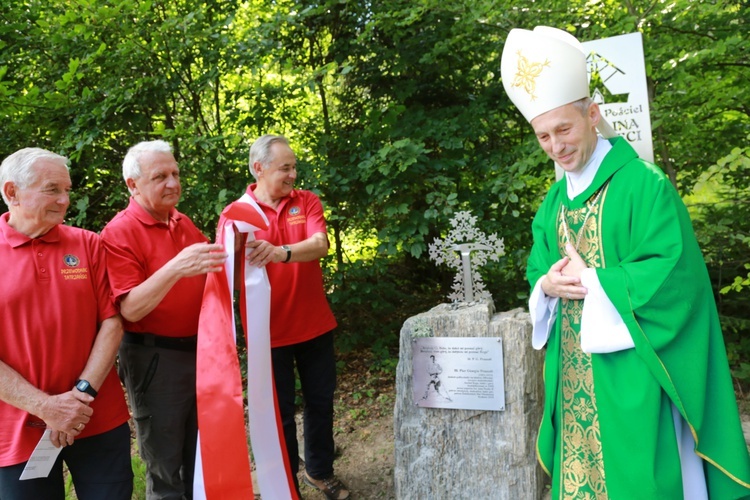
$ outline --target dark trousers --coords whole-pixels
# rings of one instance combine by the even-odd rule
[[[194,350],[186,351],[124,342],[119,349],[120,360],[119,371],[126,388],[136,428],[140,453],[146,465],[146,495],[149,500],[192,498],[197,432],[197,416],[195,386],[196,354]]]
[[[63,500],[65,496],[65,487],[63,473],[63,461],[67,465],[79,500],[130,500],[133,489],[133,477],[130,452],[130,428],[126,423],[114,429],[91,437],[76,440],[72,445],[64,447],[59,456],[48,477],[25,480],[18,480],[27,462],[0,468],[0,500]]]
[[[295,479],[299,468],[299,452],[296,434],[295,409],[295,363],[299,375],[304,402],[304,410],[303,417],[305,469],[310,476],[316,479],[326,478],[333,474],[334,449],[333,430],[333,400],[336,383],[336,372],[332,331],[302,343],[272,349],[272,360],[276,393],[278,400],[286,443],[287,454]]]

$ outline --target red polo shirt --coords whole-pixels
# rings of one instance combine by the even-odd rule
[[[328,303],[323,284],[322,270],[318,259],[310,262],[272,263],[265,266],[271,286],[271,347],[279,347],[294,344],[309,340],[334,329],[337,323]],[[255,233],[256,239],[265,240],[277,246],[296,243],[304,240],[319,232],[327,235],[323,207],[318,197],[313,192],[302,190],[293,190],[287,197],[283,198],[276,209],[258,201],[253,192],[257,184],[251,184],[246,192],[257,201],[269,221],[269,229]]]
[[[113,293],[118,301],[132,289],[142,283],[189,245],[210,241],[196,227],[188,217],[172,208],[168,224],[156,220],[131,197],[128,207],[116,215],[100,232],[108,253],[108,271]],[[154,310],[137,322],[123,321],[127,331],[150,333],[170,337],[184,337],[196,335],[206,276],[200,275],[179,280]]]
[[[101,322],[116,314],[106,273],[106,254],[98,234],[60,224],[42,236],[32,239],[10,227],[7,222],[10,214],[6,213],[0,216],[0,262],[4,262],[0,293],[0,359],[36,387],[52,395],[70,391],[86,365]],[[42,423],[40,419],[6,403],[0,401],[0,468],[27,461],[43,432],[43,428],[30,426],[29,422]],[[122,388],[113,365],[91,407],[95,412],[80,436],[84,438],[108,431],[127,421],[129,416]]]

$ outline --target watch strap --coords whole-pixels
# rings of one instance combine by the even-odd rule
[[[81,392],[91,395],[92,397],[96,397],[98,395],[98,391],[95,390],[87,380],[82,379],[78,379],[75,384],[75,387]]]

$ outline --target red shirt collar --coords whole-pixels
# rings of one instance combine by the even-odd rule
[[[128,207],[128,211],[140,222],[145,225],[167,225],[164,223],[157,220],[148,212],[131,196]],[[182,218],[182,214],[173,207],[170,211],[169,216],[170,220],[178,221]]]
[[[246,190],[246,193],[252,197],[259,205],[266,206],[270,206],[257,199],[254,193],[255,188],[257,187],[257,183],[251,183]],[[290,194],[281,199],[277,208],[277,210],[285,204],[289,200],[293,199],[297,197],[297,193],[296,189],[292,189]]]
[[[27,243],[35,239],[50,243],[58,242],[60,239],[59,230],[57,225],[55,226],[46,233],[36,238],[32,238],[12,228],[8,223],[10,213],[6,212],[0,216],[0,230],[6,240],[13,249]]]

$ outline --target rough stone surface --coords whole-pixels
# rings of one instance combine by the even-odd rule
[[[395,493],[397,499],[507,499],[518,500],[542,498],[546,476],[537,464],[535,446],[537,429],[541,418],[543,391],[542,372],[543,354],[532,349],[530,339],[531,327],[528,314],[519,309],[494,315],[493,303],[483,302],[455,308],[446,303],[407,320],[401,330],[399,363],[397,369],[394,423],[395,465],[394,471]],[[413,403],[412,386],[412,339],[419,336],[450,337],[502,337],[503,343],[506,411],[484,411],[431,408],[419,408]]]

